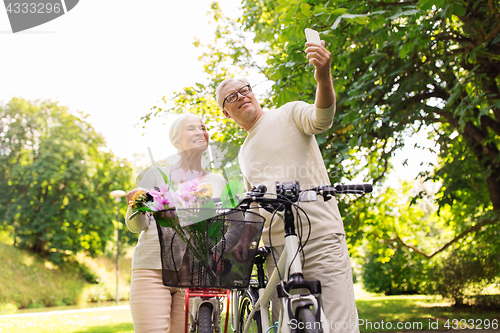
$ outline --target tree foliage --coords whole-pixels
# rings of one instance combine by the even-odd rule
[[[456,305],[461,305],[466,304],[466,299],[471,297],[480,298],[486,294],[488,285],[494,282],[496,277],[500,276],[500,270],[499,251],[485,242],[478,242],[477,239],[467,239],[460,242],[460,246],[449,252],[447,256],[440,257],[434,264],[434,269],[440,274],[434,274],[428,282],[427,291],[440,294],[448,298],[454,299]],[[496,232],[488,232],[488,234],[481,237],[483,241],[498,242],[497,228]]]
[[[304,59],[303,28],[312,27],[320,31],[332,55],[332,70],[336,90],[339,96],[337,118],[333,128],[320,139],[326,160],[338,168],[338,163],[347,158],[359,161],[359,167],[344,168],[344,176],[351,179],[364,169],[370,170],[368,178],[377,180],[387,173],[387,161],[402,144],[405,136],[427,125],[440,150],[441,163],[431,177],[443,182],[439,204],[452,204],[458,200],[472,207],[478,204],[477,199],[484,199],[485,190],[490,196],[479,206],[481,210],[500,209],[500,189],[498,149],[500,142],[500,95],[498,87],[500,68],[500,15],[497,3],[492,1],[330,1],[326,3],[318,1],[288,1],[284,2],[252,0],[245,3],[242,25],[270,44],[268,64],[271,69],[270,78],[274,81],[273,94],[275,104],[280,105],[291,100],[299,99],[314,102],[314,84],[311,68]],[[463,181],[464,176],[449,175],[450,169],[459,170],[468,163],[474,174],[472,181]],[[364,159],[356,158],[360,151]],[[373,156],[377,157],[378,163],[373,163]]]
[[[429,263],[407,248],[403,247],[396,247],[388,262],[382,262],[383,255],[376,253],[372,253],[367,256],[366,262],[363,266],[363,284],[367,291],[378,293],[383,293],[387,295],[416,294],[426,292],[427,274]]]
[[[66,254],[75,253],[84,251],[91,255],[102,253],[114,234],[114,226],[112,221],[116,219],[116,204],[109,194],[113,190],[120,188],[132,188],[131,182],[132,170],[128,162],[115,157],[105,149],[104,138],[93,129],[84,119],[83,115],[75,116],[64,107],[49,101],[40,101],[32,102],[17,98],[13,99],[0,107],[0,193],[0,227],[12,230],[16,244],[43,255],[48,255],[55,260]]]
[[[362,179],[382,186],[393,166],[390,158],[405,144],[405,138],[425,129],[439,156],[437,164],[422,169],[419,180],[437,185],[438,191],[421,190],[412,194],[411,205],[430,199],[439,209],[434,212],[433,227],[426,231],[429,225],[410,222],[423,237],[412,238],[401,236],[403,228],[395,229],[386,221],[376,226],[366,217],[382,211],[379,201],[369,197],[349,200],[341,205],[351,249],[355,249],[373,228],[380,237],[375,244],[396,244],[412,250],[427,259],[449,255],[451,250],[472,252],[474,248],[463,244],[472,241],[486,244],[492,252],[499,253],[499,243],[486,243],[485,235],[496,234],[499,225],[500,193],[500,4],[492,0],[410,0],[406,1],[366,0],[362,1],[344,0],[321,1],[317,0],[243,0],[239,18],[232,20],[224,16],[216,2],[211,8],[218,27],[214,42],[205,46],[206,52],[201,58],[211,82],[187,88],[173,98],[173,111],[189,110],[203,115],[219,129],[213,139],[241,142],[244,136],[235,124],[222,117],[214,101],[215,86],[226,76],[239,76],[243,71],[252,69],[274,83],[268,97],[261,100],[263,107],[279,106],[294,99],[313,103],[315,96],[314,68],[306,62],[304,30],[306,26],[318,30],[332,56],[332,74],[337,97],[337,114],[331,130],[317,136],[332,182]],[[440,244],[424,240],[437,234],[444,235]],[[387,261],[394,254],[386,250],[380,259]]]

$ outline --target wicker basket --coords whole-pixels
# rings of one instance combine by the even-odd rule
[[[224,288],[231,289],[248,287],[255,254],[257,250],[265,218],[257,214],[236,209],[192,208],[154,212],[154,216],[157,223],[158,233],[160,242],[163,284],[167,286],[179,287]]]

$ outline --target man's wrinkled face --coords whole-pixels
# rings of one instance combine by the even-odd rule
[[[259,116],[262,110],[255,96],[252,91],[245,95],[240,94],[238,91],[248,84],[240,81],[231,81],[224,86],[221,92],[221,96],[225,99],[223,112],[226,117],[231,118],[238,123],[238,124],[246,129],[249,125],[254,123]],[[237,97],[233,103],[228,102],[226,97],[235,92]]]

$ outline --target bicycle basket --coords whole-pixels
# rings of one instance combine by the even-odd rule
[[[155,212],[153,215],[156,221],[161,250],[162,276],[164,285],[176,287],[210,287],[231,289],[248,287],[254,258],[258,247],[265,219],[258,214],[237,209],[190,208]]]

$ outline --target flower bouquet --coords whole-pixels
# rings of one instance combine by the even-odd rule
[[[240,183],[229,182],[221,195],[221,207],[217,207],[211,199],[212,195],[212,186],[199,180],[201,175],[194,172],[172,175],[170,179],[158,168],[166,183],[152,190],[145,190],[137,192],[129,204],[133,211],[131,218],[136,214],[152,214],[156,221],[161,250],[163,285],[179,287],[197,287],[244,288],[248,285],[254,257],[259,241],[265,219],[260,215],[248,212],[246,214],[235,206],[235,194]],[[233,252],[235,245],[245,245],[248,258],[244,262],[235,258]]]
[[[194,257],[199,264],[200,270],[210,272],[210,280],[215,274],[212,269],[213,254],[208,250],[217,244],[222,237],[224,225],[222,220],[214,218],[216,214],[215,203],[211,201],[212,193],[211,185],[200,181],[201,174],[193,171],[176,175],[170,180],[162,170],[158,168],[166,183],[150,191],[142,190],[136,192],[129,204],[133,212],[131,218],[138,214],[151,213],[160,227],[171,228],[174,233],[167,231],[162,231],[171,234],[170,241],[175,237],[179,237],[188,249],[189,255]],[[175,270],[179,270],[182,259],[172,260]],[[174,252],[173,247],[164,252]],[[162,232],[159,227],[159,233]]]

